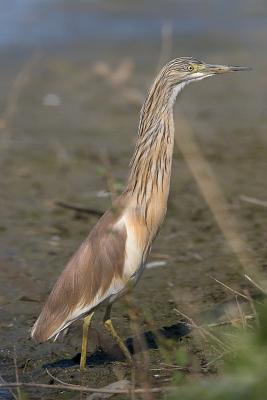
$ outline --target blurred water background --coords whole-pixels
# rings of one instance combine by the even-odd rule
[[[266,207],[252,205],[243,201],[245,195],[255,199],[267,200],[266,180],[267,162],[267,47],[267,0],[149,0],[145,1],[113,0],[0,0],[0,269],[1,279],[0,308],[0,366],[6,380],[14,380],[13,344],[17,345],[18,365],[25,365],[32,356],[31,364],[23,373],[24,378],[47,382],[47,376],[41,365],[66,357],[71,358],[80,351],[80,325],[59,343],[37,346],[28,340],[28,333],[54,281],[73,252],[96,222],[95,216],[78,215],[55,206],[55,201],[60,200],[104,210],[110,206],[109,185],[112,176],[118,192],[123,187],[136,136],[139,112],[147,90],[160,66],[172,57],[193,56],[211,63],[249,65],[254,71],[204,80],[187,88],[175,106],[190,124],[204,156],[208,161],[228,202],[242,229],[262,271],[266,271],[267,248]],[[162,267],[147,269],[135,291],[136,301],[152,314],[157,327],[174,324],[178,321],[172,303],[177,303],[180,309],[192,316],[230,299],[232,294],[210,279],[210,274],[238,290],[247,287],[238,261],[227,245],[180,152],[175,150],[172,182],[166,223],[154,245],[151,259]],[[113,374],[112,367],[96,367],[89,370],[87,383],[108,384]],[[125,338],[131,335],[128,324],[121,318],[117,318],[118,329]],[[175,110],[175,125],[178,135],[180,127],[179,115]],[[114,315],[124,314],[120,304],[114,306]],[[96,337],[89,343],[89,352],[99,343]],[[65,371],[62,379],[71,383],[73,377]]]
[[[194,0],[168,0],[164,1],[156,0],[130,2],[126,1],[60,0],[16,0],[8,1],[0,0],[0,46],[18,45],[27,46],[52,46],[74,44],[81,41],[110,40],[148,39],[160,37],[162,25],[167,22],[172,24],[174,33],[182,39],[187,37],[192,38],[209,37],[210,45],[220,38],[219,46],[223,40],[233,43],[237,40],[241,40],[248,45],[257,35],[266,30],[267,7],[265,0],[259,0],[252,2],[248,0],[227,1],[211,0],[198,1]]]

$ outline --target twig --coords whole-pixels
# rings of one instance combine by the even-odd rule
[[[60,201],[56,201],[55,204],[56,205],[63,208],[69,209],[80,212],[86,213],[97,216],[102,216],[104,212],[103,212],[100,210],[85,207],[71,204],[64,202]]]
[[[11,383],[0,384],[0,388],[9,388],[16,387],[35,388],[46,389],[63,390],[67,390],[79,392],[96,393],[103,393],[126,394],[130,394],[132,390],[137,394],[141,394],[146,392],[155,393],[160,393],[166,391],[170,392],[176,390],[176,388],[172,386],[167,386],[156,388],[150,388],[142,389],[144,388],[132,389],[124,389],[110,390],[102,388],[102,389],[88,387],[77,385],[68,384],[60,385],[62,384],[56,385],[44,384],[32,382],[24,383],[26,382],[13,382]]]
[[[267,207],[267,201],[258,199],[256,198],[251,197],[244,195],[240,195],[240,200],[241,200],[248,203],[255,205],[266,207]]]

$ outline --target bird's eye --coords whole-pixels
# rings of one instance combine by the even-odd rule
[[[190,64],[191,65],[188,65],[187,69],[190,73],[191,72],[194,70],[194,66]]]

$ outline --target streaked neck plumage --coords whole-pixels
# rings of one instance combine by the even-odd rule
[[[126,189],[137,209],[142,215],[149,230],[152,231],[152,237],[157,232],[165,214],[166,210],[169,191],[174,139],[173,105],[177,95],[185,85],[183,82],[173,85],[160,73],[154,83],[142,108],[140,118],[138,137],[134,154],[130,164],[131,168],[130,174]]]

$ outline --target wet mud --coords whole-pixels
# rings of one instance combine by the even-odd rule
[[[99,311],[94,319],[89,336],[87,370],[81,374],[79,367],[81,321],[74,324],[65,336],[53,343],[37,344],[30,340],[29,331],[63,266],[96,222],[99,216],[63,208],[55,202],[64,202],[90,208],[101,212],[111,205],[110,188],[119,192],[125,181],[137,131],[139,111],[146,92],[158,68],[161,41],[160,36],[143,40],[138,38],[99,40],[80,39],[75,45],[70,42],[53,46],[21,47],[11,46],[1,47],[0,84],[1,134],[0,151],[0,269],[1,279],[0,302],[0,373],[5,381],[15,381],[14,345],[20,379],[55,384],[48,372],[65,382],[101,387],[119,379],[131,378],[131,370],[102,327],[103,311]],[[205,32],[199,35],[197,45],[193,35],[186,36],[174,32],[170,57],[180,55],[192,55],[214,62],[250,65],[254,70],[250,75],[239,74],[211,79],[191,86],[182,93],[175,108],[175,127],[179,133],[179,111],[189,122],[204,155],[210,164],[251,251],[258,267],[265,275],[267,266],[266,230],[267,208],[244,201],[242,195],[266,201],[267,142],[266,93],[262,89],[266,83],[267,57],[261,49],[265,42],[263,29],[250,30],[249,41],[242,34],[242,24],[239,33],[232,42],[227,35],[213,39]],[[234,299],[233,293],[213,280],[212,276],[236,290],[248,289],[252,296],[257,292],[244,277],[244,271],[225,240],[201,194],[180,152],[175,149],[167,219],[153,246],[149,262],[159,262],[158,267],[146,269],[131,298],[138,311],[138,325],[142,340],[148,348],[149,366],[153,369],[168,359],[168,354],[186,345],[202,366],[205,353],[197,348],[178,310],[196,319]],[[112,313],[114,324],[138,363],[143,357],[135,342],[127,307],[122,300],[114,305]],[[36,399],[78,399],[80,395],[67,392],[46,392],[36,390],[28,397]],[[173,372],[154,373],[151,369],[149,376],[151,385],[167,384],[172,380]],[[142,374],[136,372],[136,383],[142,385]],[[0,398],[11,398],[7,391],[0,391]]]

